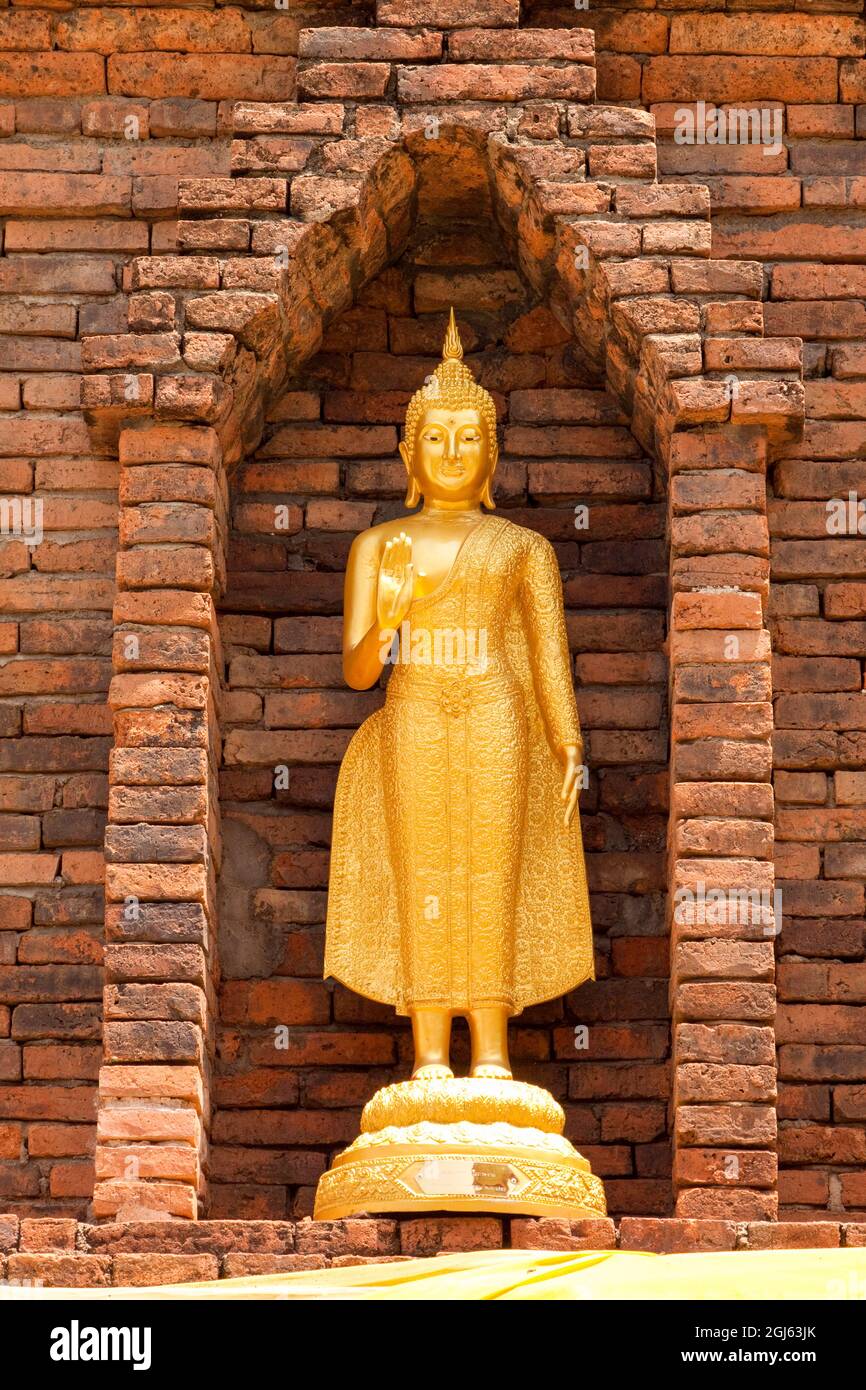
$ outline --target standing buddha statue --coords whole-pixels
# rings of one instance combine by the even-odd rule
[[[513,1081],[508,1055],[508,1020],[530,1005],[562,995],[594,975],[588,895],[577,804],[583,770],[583,748],[573,690],[558,564],[552,546],[542,535],[490,513],[497,451],[495,403],[466,367],[452,309],[441,363],[409,403],[400,453],[409,478],[405,505],[421,510],[364,531],[352,545],[346,574],[343,658],[346,681],[354,689],[371,688],[390,664],[385,704],[358,729],[343,760],[335,801],[324,973],[411,1018],[415,1058],[412,1080],[382,1089],[366,1106],[360,1137],[321,1179],[316,1215],[333,1216],[361,1210],[471,1209],[601,1215],[605,1211],[601,1185],[561,1133],[564,1113],[546,1090]],[[452,1019],[462,1015],[469,1021],[472,1074],[457,1080],[449,1064]]]

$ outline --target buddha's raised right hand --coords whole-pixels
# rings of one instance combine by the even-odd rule
[[[380,631],[396,629],[407,615],[413,598],[414,568],[412,561],[412,540],[406,533],[401,532],[398,536],[387,541],[379,563],[377,594],[377,617]]]

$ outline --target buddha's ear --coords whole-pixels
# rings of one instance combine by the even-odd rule
[[[484,485],[480,500],[483,505],[490,510],[495,510],[496,505],[493,496],[492,488],[493,480],[498,462],[498,444],[494,441],[491,451],[491,467],[486,479]]]
[[[412,458],[410,451],[406,442],[399,442],[399,452],[407,472],[408,478],[407,492],[403,504],[408,508],[416,507],[421,498],[421,493],[411,466]]]

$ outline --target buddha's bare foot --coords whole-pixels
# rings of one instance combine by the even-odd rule
[[[479,1064],[472,1068],[471,1074],[473,1078],[480,1079],[497,1079],[508,1080],[512,1079],[512,1072],[506,1067],[493,1064]]]
[[[413,1072],[411,1080],[442,1080],[453,1079],[454,1074],[451,1068],[444,1064],[427,1064],[417,1067]]]

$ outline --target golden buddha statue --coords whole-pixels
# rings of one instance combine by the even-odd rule
[[[594,974],[589,904],[577,806],[583,751],[572,681],[558,565],[553,548],[541,535],[490,513],[497,451],[495,403],[466,367],[452,309],[441,364],[409,402],[400,453],[408,474],[407,505],[421,510],[363,532],[352,545],[346,574],[343,661],[347,684],[367,690],[391,664],[385,703],[356,732],[343,761],[335,801],[324,972],[365,996],[391,1005],[411,1019],[415,1056],[412,1080],[381,1090],[365,1108],[361,1136],[320,1181],[316,1215],[333,1216],[361,1210],[460,1209],[604,1215],[602,1187],[562,1135],[564,1113],[547,1091],[512,1080],[508,1057],[507,1020],[531,1004],[560,996]],[[472,1075],[456,1080],[449,1064],[452,1019],[469,1019]],[[526,1153],[545,1170],[527,1179]]]

